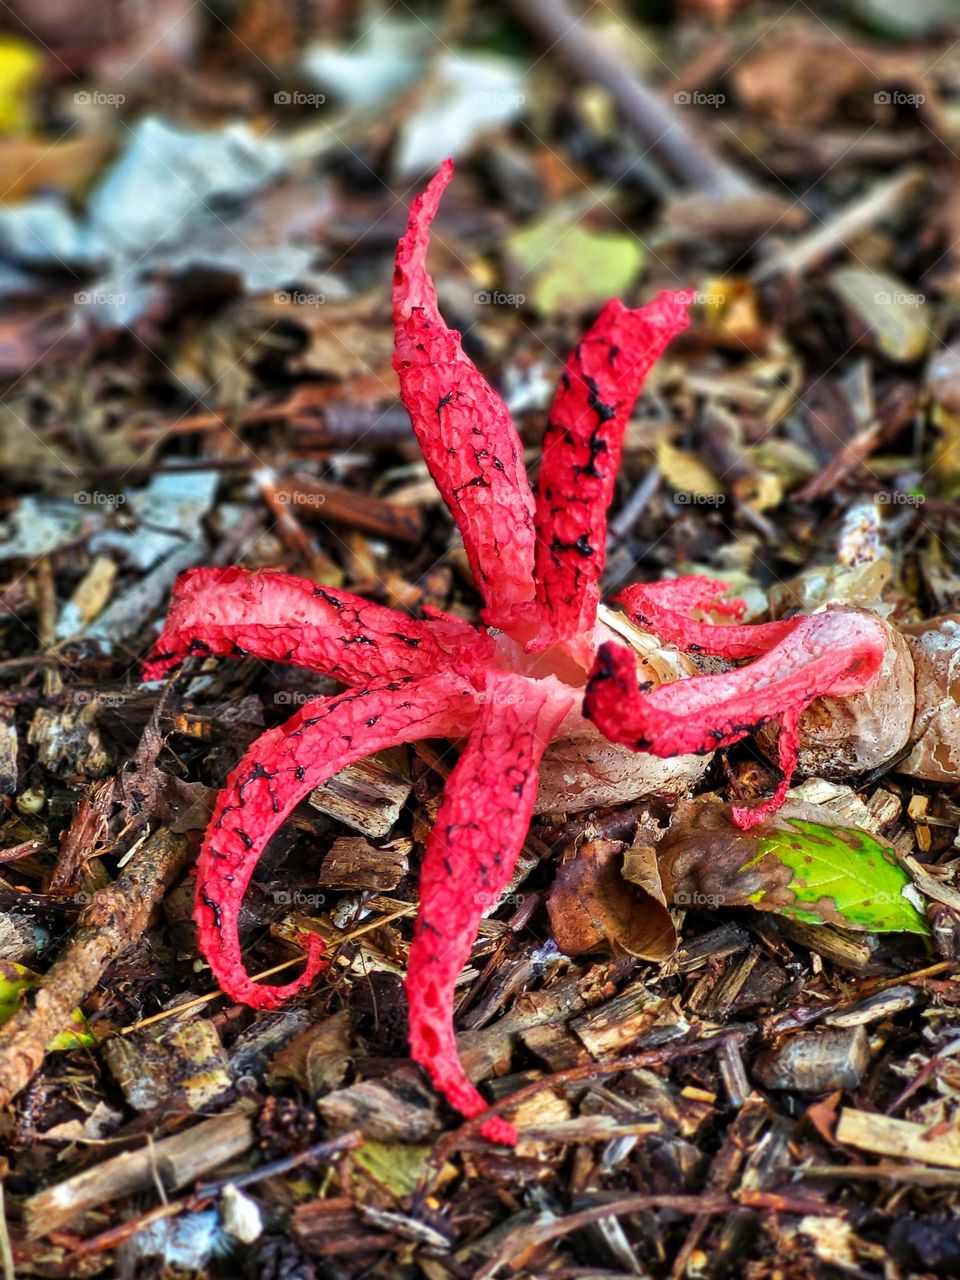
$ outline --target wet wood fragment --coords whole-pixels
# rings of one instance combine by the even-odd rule
[[[759,1055],[753,1066],[753,1074],[765,1088],[794,1090],[807,1093],[825,1093],[835,1090],[855,1089],[861,1083],[870,1059],[869,1039],[861,1023],[855,1027],[803,1032],[787,1037],[782,1044]]]

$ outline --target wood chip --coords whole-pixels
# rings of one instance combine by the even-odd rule
[[[630,986],[621,994],[597,1009],[572,1020],[571,1027],[594,1057],[601,1058],[616,1053],[665,1017],[670,1017],[670,1002],[656,996],[639,982]]]
[[[318,878],[319,887],[327,888],[366,890],[382,892],[394,890],[409,870],[409,861],[412,842],[406,837],[381,846],[372,845],[365,837],[345,837],[336,840],[323,859]]]
[[[158,1041],[146,1035],[117,1038],[104,1043],[104,1058],[130,1106],[141,1112],[152,1110],[166,1101],[174,1101],[194,1112],[210,1108],[228,1092],[232,1083],[216,1026],[208,1019],[198,1018],[172,1028]]]
[[[921,1163],[960,1169],[960,1129],[956,1125],[932,1127],[851,1108],[844,1108],[841,1112],[836,1134],[836,1141],[881,1155],[892,1156]]]
[[[396,748],[372,756],[342,770],[312,792],[309,797],[310,804],[321,812],[370,837],[376,838],[387,836],[398,819],[412,788],[407,765],[407,756],[405,748]]]
[[[412,1068],[400,1068],[384,1080],[366,1080],[333,1092],[318,1102],[318,1108],[326,1123],[338,1131],[356,1129],[365,1136],[381,1141],[423,1142],[435,1137],[440,1130],[437,1099],[417,1070]]]
[[[877,942],[872,938],[856,938],[830,926],[812,925],[784,918],[779,923],[781,930],[794,941],[827,958],[842,968],[862,973],[870,965]]]

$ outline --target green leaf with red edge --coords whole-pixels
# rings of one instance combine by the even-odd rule
[[[666,904],[675,906],[721,908],[750,906],[809,923],[876,932],[928,933],[922,899],[889,844],[862,830],[838,824],[835,813],[823,806],[788,801],[783,810],[748,831],[737,829],[724,807],[708,796],[679,802],[669,830],[656,849]]]
[[[792,817],[783,829],[775,829],[761,836],[757,856],[742,869],[761,863],[764,858],[775,858],[793,873],[785,887],[795,895],[793,903],[774,907],[781,914],[811,923],[822,923],[826,914],[839,913],[848,926],[875,932],[899,931],[925,934],[930,931],[918,906],[919,894],[890,848],[858,828],[833,827]],[[750,898],[757,906],[765,905],[762,889]]]

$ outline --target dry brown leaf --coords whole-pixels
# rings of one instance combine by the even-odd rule
[[[653,850],[647,850],[652,857],[642,860],[646,875],[639,889],[632,887],[622,873],[622,842],[596,839],[583,845],[574,858],[560,867],[547,904],[553,938],[560,949],[570,956],[606,948],[658,962],[668,958],[676,947],[676,934],[660,890]]]
[[[290,1079],[312,1095],[337,1087],[345,1080],[351,1053],[350,1037],[351,1033],[349,1010],[342,1010],[299,1033],[280,1049],[271,1061],[267,1079],[271,1084]]]

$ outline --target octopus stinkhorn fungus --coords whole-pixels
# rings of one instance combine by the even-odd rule
[[[753,734],[779,762],[782,778],[773,795],[756,809],[733,808],[733,821],[746,830],[780,807],[795,769],[835,776],[861,773],[910,752],[900,769],[931,780],[954,779],[960,754],[960,622],[948,617],[916,629],[909,639],[868,609],[839,606],[760,625],[742,625],[743,603],[723,599],[727,584],[700,576],[629,587],[618,596],[619,615],[599,604],[607,523],[626,422],[649,368],[687,321],[688,293],[667,291],[637,310],[611,300],[567,360],[546,427],[536,499],[527,482],[520,441],[504,404],[463,352],[459,334],[445,326],[426,264],[429,227],[453,170],[449,160],[415,203],[397,250],[394,281],[395,365],[403,399],[431,474],[458,527],[484,604],[479,628],[435,611],[418,621],[379,604],[281,572],[199,569],[182,576],[144,677],[156,680],[189,655],[255,656],[321,671],[347,686],[342,694],[309,700],[287,723],[264,734],[247,752],[218,798],[198,862],[195,916],[200,945],[225,993],[256,1008],[272,1008],[309,985],[323,964],[318,936],[304,935],[305,971],[286,986],[257,985],[244,970],[238,934],[239,909],[251,874],[268,841],[297,804],[332,774],[379,749],[425,737],[466,740],[448,783],[421,867],[419,910],[407,969],[411,1054],[450,1102],[468,1117],[482,1114],[486,1103],[462,1070],[453,1029],[454,987],[484,912],[509,882],[532,812],[625,802],[650,793],[688,791],[701,775],[713,751]],[[494,1116],[480,1130],[495,1142],[514,1143],[514,1127]],[[729,662],[728,670],[701,676],[689,655],[709,654]]]
[[[244,971],[237,918],[253,869],[271,837],[299,802],[335,772],[380,749],[426,737],[465,739],[423,856],[419,906],[407,974],[411,1052],[446,1098],[466,1116],[479,1115],[486,1105],[458,1061],[453,1025],[454,984],[471,948],[482,914],[508,883],[538,797],[538,769],[552,739],[562,740],[539,802],[578,805],[635,797],[659,783],[673,788],[702,769],[700,760],[660,762],[605,743],[578,710],[597,647],[615,634],[597,619],[606,527],[625,426],[647,372],[687,319],[688,293],[665,292],[638,310],[610,300],[567,360],[546,428],[536,500],[528,484],[519,438],[504,404],[463,352],[459,334],[444,324],[426,265],[428,228],[453,170],[448,161],[411,208],[408,227],[398,245],[394,281],[395,363],[403,399],[431,473],[458,527],[484,603],[480,628],[435,612],[419,621],[373,602],[282,573],[200,569],[182,576],[144,677],[155,680],[188,655],[248,655],[309,667],[342,681],[347,691],[310,700],[286,723],[267,732],[250,747],[219,795],[198,861],[195,916],[201,948],[225,994],[258,1008],[273,1008],[311,983],[321,966],[322,943],[314,933],[304,936],[305,971],[284,986],[259,985]],[[693,667],[683,655],[661,655],[658,669],[649,654],[642,671],[646,681],[691,674]],[[514,1142],[514,1127],[494,1116],[480,1130],[496,1142]],[[618,669],[637,685],[638,658],[624,650]],[[610,790],[590,786],[592,769]]]

